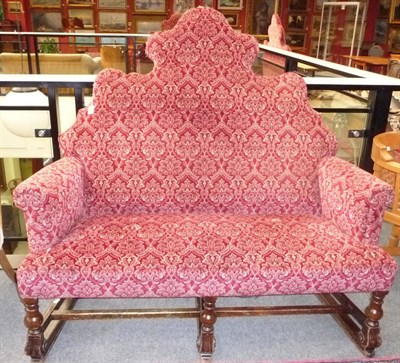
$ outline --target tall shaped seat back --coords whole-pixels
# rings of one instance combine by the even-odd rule
[[[256,76],[250,68],[258,53],[258,44],[251,35],[235,33],[221,13],[209,8],[198,8],[185,12],[173,29],[153,34],[147,44],[148,55],[154,62],[153,72],[144,75],[133,73],[127,74],[114,70],[104,70],[99,74],[95,83],[93,105],[80,111],[74,126],[59,138],[64,155],[79,158],[86,165],[87,173],[88,215],[100,213],[204,212],[259,213],[320,213],[320,204],[317,177],[317,167],[320,160],[335,153],[337,145],[333,135],[322,122],[320,115],[308,105],[306,85],[300,76],[290,73],[274,78]]]

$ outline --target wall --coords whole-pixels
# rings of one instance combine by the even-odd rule
[[[239,31],[256,34],[256,27],[257,15],[264,4],[268,4],[269,18],[277,9],[288,36],[288,43],[297,51],[307,54],[313,55],[318,37],[319,30],[318,23],[321,11],[323,0],[237,0],[237,6],[225,0],[166,0],[165,7],[153,7],[153,9],[142,9],[139,5],[148,4],[149,0],[102,0],[102,4],[109,3],[109,7],[99,6],[100,0],[79,0],[47,0],[49,4],[53,3],[59,4],[52,7],[41,7],[34,4],[43,4],[46,0],[20,0],[24,11],[22,14],[10,13],[8,4],[11,0],[4,0],[5,18],[12,20],[20,19],[24,31],[41,30],[54,30],[68,32],[111,32],[132,33],[154,31],[159,30],[162,20],[169,17],[174,11],[185,8],[179,4],[189,4],[193,6],[206,5],[219,9],[230,21],[232,26]],[[388,24],[390,13],[390,0],[360,0],[368,3],[367,20],[365,27],[364,50],[368,49],[375,41],[389,52],[400,52],[400,40],[396,51],[397,43],[394,47],[386,34],[381,34],[377,39],[376,30],[377,25],[389,32],[391,40],[400,37],[400,20]],[[334,27],[338,30],[336,34],[337,38],[331,53],[348,54],[348,47],[343,46],[343,37],[348,36],[349,23],[346,15],[337,14]],[[82,39],[82,43],[78,44],[69,43],[69,39],[63,38],[64,44],[60,47],[63,52],[85,51],[89,52],[99,50],[87,39]],[[71,16],[81,18],[84,23],[84,29],[79,29],[77,25],[73,26],[66,24],[62,25],[60,21]],[[40,24],[40,17],[50,17],[46,22],[54,24]],[[260,42],[265,38],[265,31],[261,31]],[[386,14],[382,14],[381,6],[388,8]],[[114,40],[104,39],[97,39],[105,43]],[[290,20],[299,18],[300,22],[294,22]]]

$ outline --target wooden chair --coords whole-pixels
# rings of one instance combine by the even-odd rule
[[[398,78],[400,78],[400,59],[391,57],[389,60],[388,67],[388,71],[387,75],[391,77]]]
[[[372,155],[371,156],[374,162],[374,175],[387,182],[393,186],[395,195],[392,208],[386,211],[384,215],[384,220],[392,225],[391,233],[388,244],[383,248],[392,255],[400,256],[400,132],[386,132],[376,136],[373,141]]]
[[[383,56],[384,52],[384,51],[381,46],[377,45],[373,45],[368,51],[368,56],[381,57]]]

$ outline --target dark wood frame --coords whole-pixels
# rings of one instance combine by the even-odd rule
[[[217,297],[197,298],[195,308],[143,309],[95,310],[73,310],[77,299],[58,299],[53,301],[43,316],[39,310],[38,299],[30,298],[22,299],[25,309],[25,324],[28,329],[28,334],[25,352],[33,359],[39,360],[44,359],[67,320],[115,319],[128,318],[198,318],[198,333],[197,348],[202,358],[210,359],[215,349],[216,342],[214,334],[214,326],[218,317],[270,316],[281,315],[313,314],[317,315],[330,313],[366,357],[373,357],[375,348],[381,345],[379,321],[383,315],[382,305],[387,292],[372,292],[370,302],[364,313],[344,294],[340,293],[330,294],[316,294],[322,304],[314,305],[308,305],[241,307],[216,307]]]

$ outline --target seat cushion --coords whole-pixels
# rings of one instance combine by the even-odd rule
[[[170,297],[225,296],[349,292],[388,290],[394,277],[396,265],[392,258],[376,246],[365,245],[358,241],[351,240],[327,221],[311,216],[282,216],[219,214],[208,215],[204,214],[163,214],[145,215],[115,215],[94,217],[75,227],[62,242],[45,253],[28,255],[18,270],[18,285],[22,297],[54,298],[65,297],[93,298],[98,297]]]

